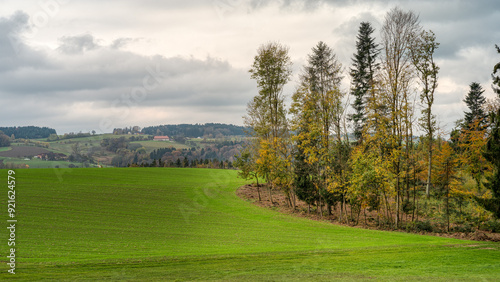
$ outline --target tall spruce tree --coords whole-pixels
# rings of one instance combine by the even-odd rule
[[[491,131],[483,155],[494,167],[494,174],[487,178],[488,182],[484,185],[492,192],[492,198],[487,200],[486,199],[479,202],[488,210],[494,213],[496,218],[500,219],[500,109],[498,109],[496,113],[490,113]],[[492,75],[493,81],[493,88],[499,99],[500,99],[500,76],[495,75],[500,69],[500,62],[494,66]],[[500,49],[496,44],[495,47],[500,55]]]
[[[498,95],[498,99],[500,99],[500,63],[499,61],[494,67],[492,75],[493,81],[493,88],[494,92]],[[495,45],[495,47],[498,53],[500,54],[500,47],[497,45]],[[497,71],[499,74],[497,75],[496,76]]]
[[[353,54],[352,63],[352,67],[350,70],[350,74],[352,78],[351,95],[355,96],[355,99],[352,106],[355,111],[349,118],[354,124],[354,135],[357,140],[361,140],[364,124],[366,120],[365,101],[367,96],[370,91],[374,91],[374,81],[375,73],[378,68],[378,64],[376,60],[380,52],[374,38],[372,36],[374,30],[369,22],[362,22],[360,25],[357,37],[356,47],[357,51]]]
[[[470,128],[474,121],[479,121],[480,125],[484,125],[486,116],[487,116],[485,112],[483,107],[487,99],[483,95],[484,91],[481,85],[476,82],[470,83],[470,90],[465,99],[463,100],[466,104],[470,111],[471,112],[465,112],[464,124],[465,128]]]
[[[492,199],[480,199],[479,202],[488,210],[494,213],[496,218],[500,219],[500,109],[495,113],[490,113],[491,126],[491,130],[483,155],[494,167],[494,174],[487,178],[488,182],[484,186],[489,189],[492,193]]]

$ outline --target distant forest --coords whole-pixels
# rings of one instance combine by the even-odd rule
[[[190,124],[168,125],[164,125],[147,127],[143,128],[141,132],[145,134],[154,135],[173,136],[181,136],[189,138],[195,138],[199,137],[214,138],[226,136],[242,135],[246,135],[246,131],[248,131],[248,128],[242,126],[238,126],[230,124],[208,123],[204,124]]]
[[[23,126],[19,127],[0,127],[0,131],[2,131],[5,135],[10,136],[14,135],[16,139],[17,138],[34,139],[44,138],[48,138],[51,134],[56,134],[56,130],[51,128],[46,127],[28,126]]]

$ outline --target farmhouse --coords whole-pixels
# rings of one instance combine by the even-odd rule
[[[170,141],[170,138],[167,136],[155,136],[153,140],[156,141]]]

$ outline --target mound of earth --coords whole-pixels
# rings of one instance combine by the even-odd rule
[[[28,157],[30,158],[37,155],[45,153],[49,153],[52,152],[46,149],[37,147],[29,146],[13,146],[11,150],[7,151],[0,152],[0,157],[21,158]]]

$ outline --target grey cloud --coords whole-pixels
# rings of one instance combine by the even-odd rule
[[[58,40],[62,43],[58,48],[59,51],[66,54],[80,54],[86,51],[94,50],[99,47],[99,45],[91,34],[82,34],[84,35],[72,36],[64,36]]]
[[[30,48],[25,44],[22,36],[23,32],[29,31],[30,29],[28,22],[30,17],[24,12],[18,11],[9,17],[0,17],[0,74],[24,67],[36,67],[41,66],[50,67],[50,62],[46,61],[44,56],[41,51],[38,51]]]
[[[184,57],[143,56],[115,48],[133,39],[125,38],[116,39],[109,47],[98,44],[99,40],[90,34],[62,37],[60,47],[53,51],[39,52],[25,45],[25,50],[17,56],[11,58],[10,64],[2,66],[0,81],[0,101],[6,105],[16,105],[0,112],[0,125],[29,125],[36,121],[38,125],[55,127],[59,132],[78,131],[87,128],[98,129],[100,121],[107,116],[125,110],[131,113],[125,118],[115,119],[115,124],[126,123],[122,126],[134,124],[134,120],[143,120],[143,126],[159,123],[168,123],[168,120],[152,120],[147,124],[144,113],[157,111],[158,107],[168,108],[175,116],[178,122],[196,111],[198,120],[185,120],[185,122],[204,122],[200,118],[200,113],[215,112],[206,121],[219,121],[230,120],[234,123],[241,123],[242,108],[254,93],[255,86],[249,78],[246,70],[235,69],[226,61],[208,57],[204,60]],[[26,19],[12,17],[1,20],[0,31],[3,35],[13,29],[13,23],[18,20],[17,30],[21,30],[27,23]],[[130,98],[135,89],[141,89],[147,93],[144,99],[136,100]],[[145,78],[147,84],[154,87],[145,88]],[[0,55],[0,60],[5,61],[6,57]]]
[[[11,16],[7,18],[0,18],[0,57],[9,56],[13,56],[17,54],[19,48],[23,48],[24,45],[22,41],[19,37],[20,33],[27,29],[28,29],[28,24],[29,16],[25,13],[21,11],[17,11]]]
[[[138,39],[128,38],[117,38],[119,39],[115,39],[111,45],[109,46],[114,49],[119,49],[123,47],[132,42],[138,41],[136,40]]]

